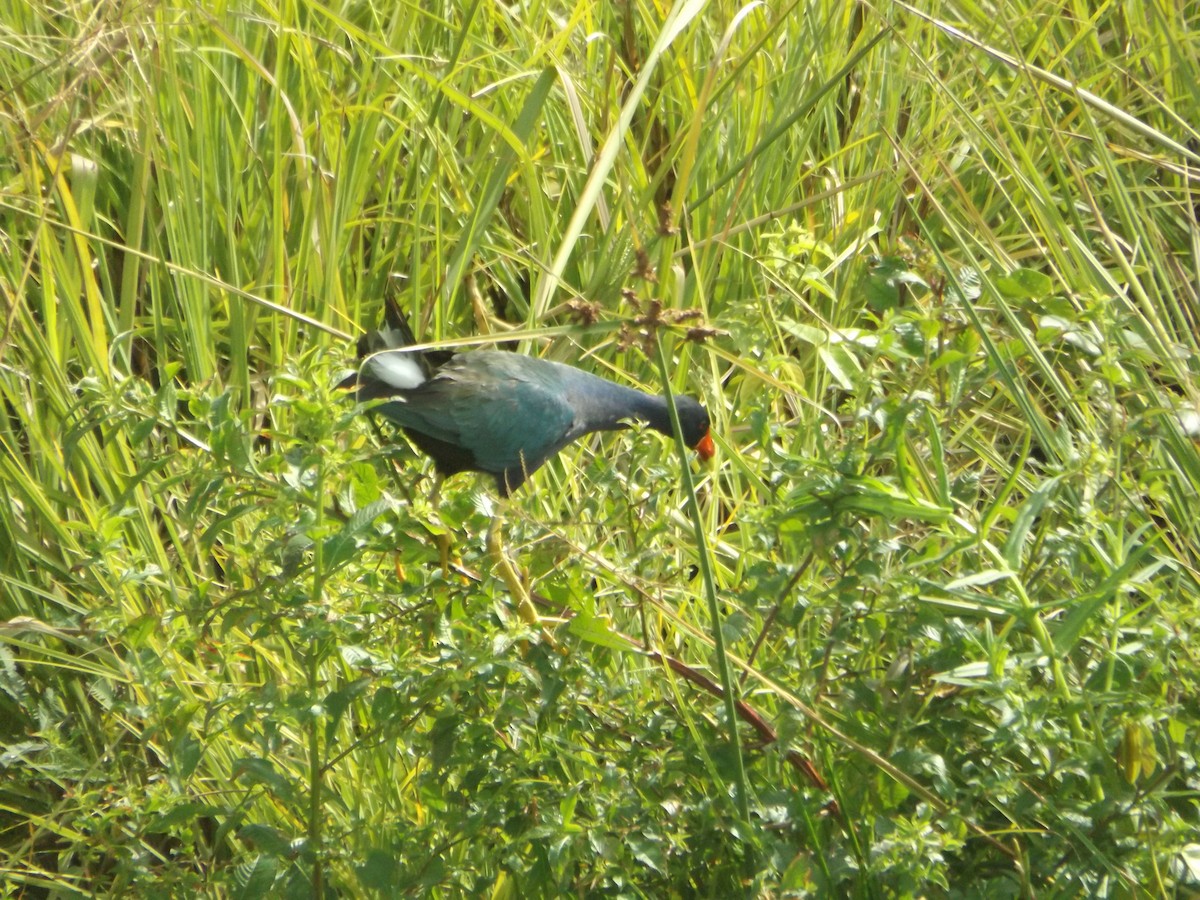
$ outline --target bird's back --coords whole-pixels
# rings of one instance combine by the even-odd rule
[[[503,493],[516,489],[526,478],[574,437],[575,413],[559,382],[563,374],[557,364],[500,351],[478,351],[456,356],[441,367],[433,377],[409,389],[399,390],[378,411],[405,429],[420,448],[432,456],[444,475],[469,470],[495,475]]]

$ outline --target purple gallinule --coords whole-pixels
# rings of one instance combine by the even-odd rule
[[[672,427],[665,398],[626,387],[565,364],[503,351],[410,351],[402,349],[417,342],[395,303],[388,303],[385,327],[358,340],[359,371],[342,382],[342,387],[356,387],[359,402],[384,400],[372,409],[402,428],[413,443],[433,460],[440,475],[449,476],[466,470],[492,474],[502,497],[518,489],[540,466],[570,443],[591,432],[626,429],[631,422],[641,422],[669,437]],[[703,406],[689,396],[674,397],[685,442],[707,461],[714,453],[709,417]]]
[[[517,489],[546,461],[576,439],[592,432],[623,429],[639,421],[668,436],[673,431],[665,398],[625,387],[568,365],[503,351],[474,351],[457,354],[443,350],[416,351],[403,349],[417,343],[404,317],[394,302],[387,302],[384,329],[363,336],[358,343],[359,371],[342,382],[341,387],[356,388],[359,402],[381,401],[372,409],[402,428],[412,442],[433,459],[440,477],[471,470],[492,475],[503,498]],[[504,552],[501,539],[502,517],[496,514],[489,529],[488,546],[526,624],[541,628],[550,646],[559,646],[543,627],[523,583]],[[690,397],[675,397],[684,442],[706,460],[714,455],[709,417],[702,405]],[[446,569],[448,546],[443,538],[438,541]]]

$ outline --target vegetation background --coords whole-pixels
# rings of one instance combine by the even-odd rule
[[[1200,190],[1200,5],[1169,0],[960,2],[392,3],[368,1],[17,3],[0,7],[0,890],[3,896],[554,896],[1169,897],[1200,893],[1200,514]],[[650,432],[597,437],[568,449],[507,507],[508,539],[564,655],[519,622],[484,550],[491,485],[460,475],[431,507],[427,463],[333,388],[391,294],[428,339],[488,337],[641,387],[702,395],[714,416],[719,465],[693,469],[694,499],[673,444]],[[459,561],[443,571],[432,535],[450,533]],[[722,700],[723,668],[743,706]]]

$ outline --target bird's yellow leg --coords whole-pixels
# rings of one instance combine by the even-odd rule
[[[560,646],[542,623],[523,581],[506,554],[503,544],[503,516],[497,512],[492,518],[487,537],[487,546],[502,579],[510,591],[518,616],[526,625],[538,628],[549,645],[557,650]]]
[[[448,578],[450,573],[450,558],[452,546],[452,541],[449,529],[445,528],[441,520],[439,512],[440,493],[444,479],[441,474],[436,474],[434,485],[429,497],[429,504],[437,526],[440,530],[433,530],[433,537],[439,553],[439,559],[443,575]]]

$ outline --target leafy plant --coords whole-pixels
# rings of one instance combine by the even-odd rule
[[[429,9],[356,0],[326,6],[17,5],[0,13],[0,298],[0,770],[0,881],[13,896],[1182,896],[1197,888],[1197,522],[1196,168],[1200,23],[1188,5],[1104,5],[1083,19],[1056,4],[956,7],[953,24],[902,3],[639,7],[617,4]],[[431,466],[335,387],[351,363],[353,334],[378,322],[384,294],[396,295],[422,337],[456,346],[492,340],[652,390],[704,395],[721,445],[719,465],[683,479],[673,445],[641,431],[596,437],[566,450],[518,499],[498,508],[485,483],[451,478],[431,503]],[[483,539],[495,511],[561,654],[515,614]]]

